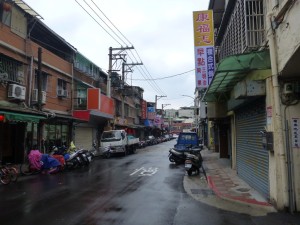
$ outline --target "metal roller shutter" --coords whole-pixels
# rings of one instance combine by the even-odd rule
[[[77,148],[81,148],[89,150],[92,148],[93,138],[93,128],[89,127],[76,127],[75,134],[75,145]]]
[[[269,155],[267,150],[263,149],[262,144],[262,139],[260,131],[263,131],[266,124],[266,115],[265,105],[264,101],[260,100],[255,102],[249,106],[243,108],[236,113],[237,137],[237,171],[239,176],[243,179],[251,186],[265,196],[263,197],[269,198]]]

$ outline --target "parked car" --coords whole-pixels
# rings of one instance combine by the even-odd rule
[[[187,150],[191,148],[197,148],[201,147],[200,145],[199,138],[196,132],[181,132],[178,137],[177,140],[176,144],[174,145],[174,149],[181,151],[183,151]]]
[[[127,153],[134,153],[137,148],[138,148],[139,144],[139,138],[136,138],[131,135],[127,135],[126,131],[124,130],[111,130],[109,131],[104,131],[102,134],[100,143],[101,147],[101,148],[110,147],[110,152],[113,153],[122,153],[127,156]]]

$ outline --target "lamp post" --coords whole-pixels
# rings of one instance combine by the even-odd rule
[[[162,104],[162,112],[164,109],[164,107],[169,105],[171,104]]]
[[[162,104],[162,120],[164,126],[164,107],[169,105],[171,104]],[[169,125],[169,131],[170,129],[170,123]]]
[[[195,98],[189,95],[183,95],[181,96],[188,97],[189,97],[195,100]]]

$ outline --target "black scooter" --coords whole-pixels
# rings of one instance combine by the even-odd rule
[[[185,162],[186,156],[184,153],[184,151],[178,151],[173,148],[172,147],[169,151],[169,161],[171,162],[175,162],[177,164],[183,164]]]
[[[197,176],[200,172],[200,169],[201,167],[205,175],[205,172],[202,166],[203,159],[200,152],[203,149],[199,148],[199,149],[194,149],[189,151],[191,152],[187,153],[186,151],[185,156],[186,156],[185,163],[185,168],[189,176],[190,176],[195,172]]]

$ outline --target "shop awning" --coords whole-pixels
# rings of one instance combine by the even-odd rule
[[[229,93],[234,87],[237,83],[245,78],[248,73],[254,70],[266,70],[271,68],[271,64],[270,60],[269,51],[265,49],[264,51],[254,52],[230,56],[224,59],[218,64],[214,77],[203,98],[202,101],[208,102],[212,102],[224,100],[224,99],[228,100],[229,96],[228,95]]]
[[[13,0],[13,3],[14,1],[16,5],[17,5],[27,13],[34,17],[36,17],[40,19],[44,19],[41,16],[28,5],[23,1],[21,0]]]
[[[24,114],[12,112],[4,111],[0,111],[0,115],[4,115],[5,117],[5,121],[25,122],[40,123],[38,122],[42,119],[43,119],[47,118],[39,115]]]

